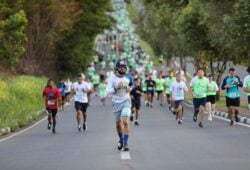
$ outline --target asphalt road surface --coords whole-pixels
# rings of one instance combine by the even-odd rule
[[[114,117],[111,111],[111,105],[110,100],[106,106],[102,106],[98,97],[93,97],[91,105],[88,109],[88,132],[78,132],[76,127],[75,116],[73,105],[66,107],[64,112],[59,112],[58,117],[57,133],[53,134],[46,129],[47,121],[44,121],[36,126],[16,136],[5,141],[0,142],[0,170],[128,170],[222,170],[250,170],[250,129],[246,127],[238,125],[230,127],[228,122],[214,118],[213,122],[205,121],[203,129],[199,128],[197,123],[192,122],[192,109],[185,108],[184,124],[178,125],[173,114],[166,110],[167,106],[160,107],[156,100],[153,108],[148,108],[142,105],[140,125],[135,127],[131,122],[131,134],[129,140],[130,152],[124,152],[118,151],[116,147],[118,140],[115,129]]]

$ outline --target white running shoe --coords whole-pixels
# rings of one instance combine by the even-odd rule
[[[209,122],[210,121],[212,121],[212,116],[210,114],[208,117]]]

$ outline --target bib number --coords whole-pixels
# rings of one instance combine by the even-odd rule
[[[48,105],[55,105],[55,100],[48,100]]]

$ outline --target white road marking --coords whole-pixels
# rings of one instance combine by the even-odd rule
[[[1,139],[0,138],[0,143],[10,139],[18,135],[23,133],[36,126],[42,122],[48,119],[46,118],[48,117],[46,117],[42,119],[37,122],[31,126],[22,130],[19,132],[13,134],[5,138]]]
[[[215,115],[214,117],[218,119],[224,120],[225,121],[230,122],[230,120],[223,117],[217,116]],[[250,125],[244,124],[246,123],[242,123],[238,122],[240,123],[235,122],[236,125],[239,125],[244,126],[249,128],[250,126]]]
[[[131,159],[130,152],[128,151],[122,151],[121,154],[121,160],[130,160]]]

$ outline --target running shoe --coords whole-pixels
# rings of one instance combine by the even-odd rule
[[[55,128],[53,128],[52,131],[53,134],[57,133],[56,132]]]
[[[136,121],[133,123],[137,126],[140,124],[138,123],[140,122]]]
[[[87,131],[87,124],[85,122],[83,125],[83,130],[86,131]]]
[[[49,131],[51,128],[51,123],[50,124],[49,122],[47,127]]]
[[[197,115],[194,115],[193,117],[193,121],[196,122],[197,120]]]
[[[123,149],[123,151],[129,151],[129,149],[128,144],[124,144]]]
[[[212,121],[212,116],[210,116],[212,115],[208,116],[208,120],[211,121]]]
[[[79,133],[81,130],[81,126],[79,124],[78,129]]]
[[[236,114],[235,116],[235,120],[238,124],[239,120],[239,118]]]
[[[232,119],[230,122],[230,126],[233,126],[234,125],[234,121]]]
[[[199,124],[200,129],[201,128],[203,128],[203,125],[201,121]]]
[[[133,121],[133,115],[130,116],[130,121]]]
[[[120,141],[119,140],[117,147],[118,150],[121,150],[123,147],[123,143]]]

